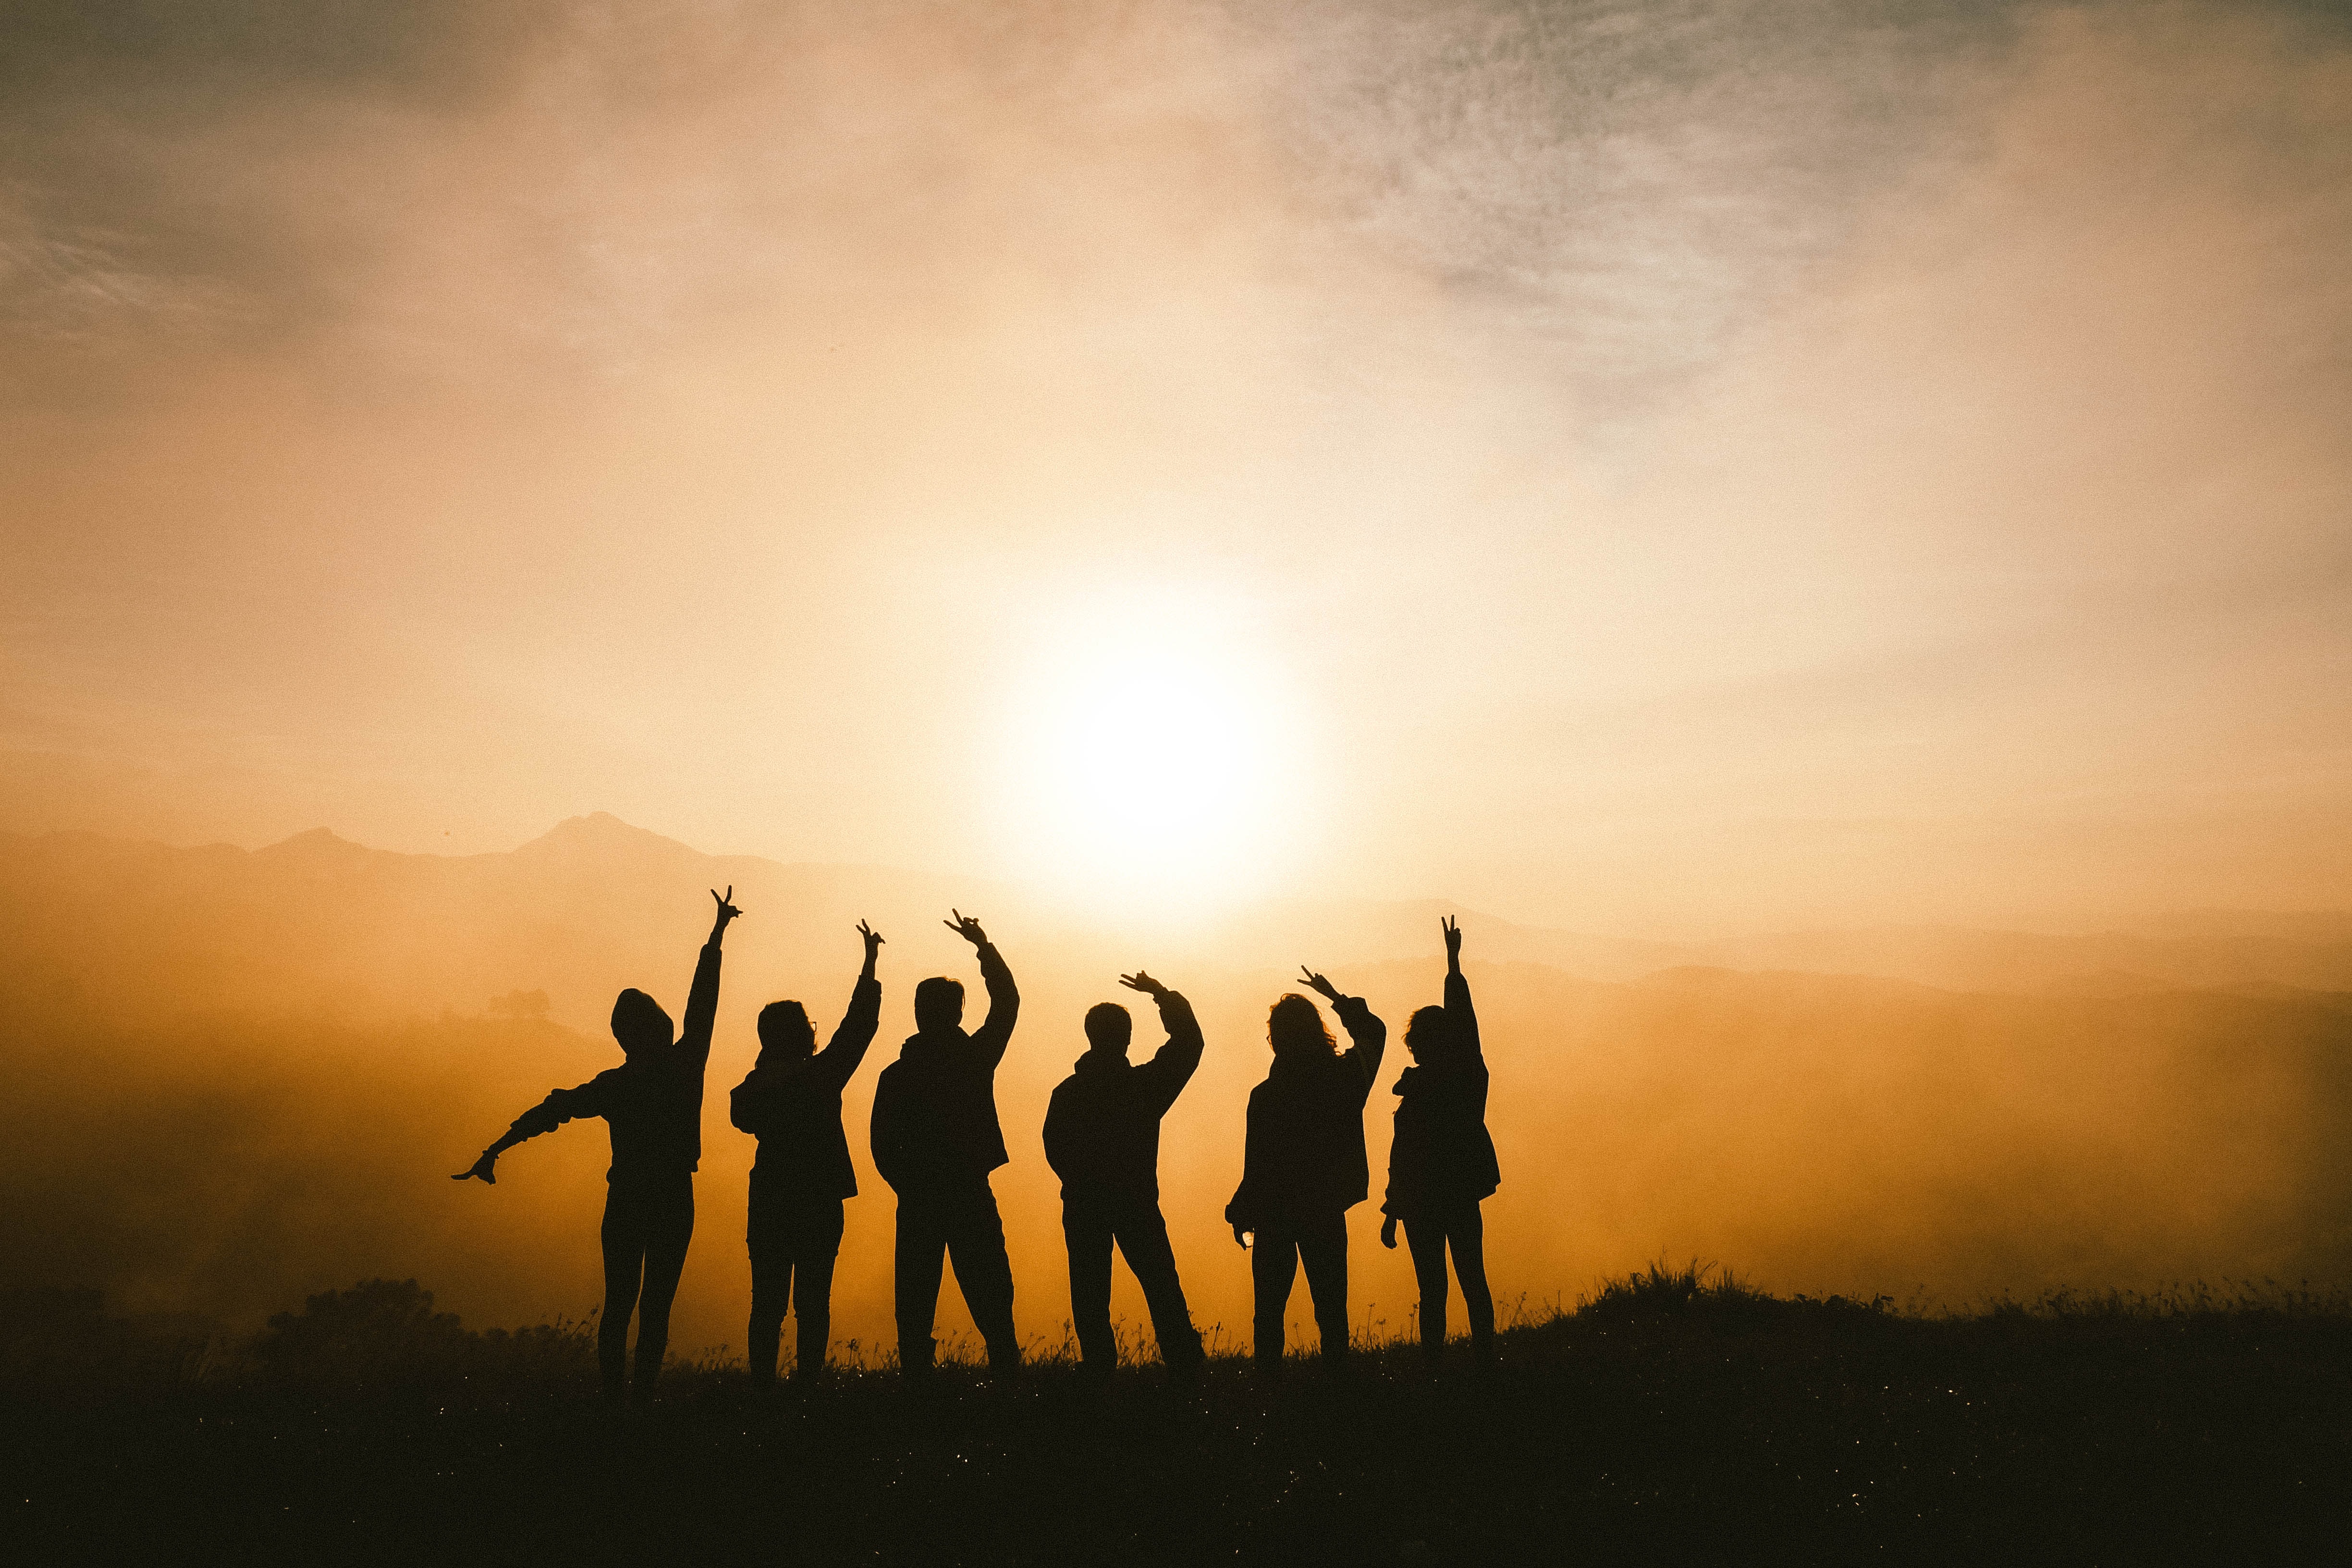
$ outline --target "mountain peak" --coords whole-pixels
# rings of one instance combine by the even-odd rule
[[[265,847],[255,853],[287,858],[311,858],[331,854],[344,856],[371,853],[365,847],[341,837],[328,828],[320,826],[293,836]]]
[[[659,854],[665,857],[688,856],[701,858],[701,852],[680,842],[628,823],[606,812],[599,811],[565,819],[543,835],[520,847],[515,854],[544,858],[561,857]]]

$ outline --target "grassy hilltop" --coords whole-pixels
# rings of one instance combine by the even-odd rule
[[[7,1305],[6,1534],[29,1562],[221,1559],[252,1562],[1452,1563],[1685,1561],[2097,1562],[2317,1560],[2341,1544],[2352,1462],[2352,1301],[2268,1288],[2003,1305],[1971,1314],[1922,1314],[1879,1302],[1776,1299],[1696,1271],[1654,1269],[1507,1331],[1499,1367],[1423,1374],[1412,1345],[1382,1345],[1336,1383],[1301,1361],[1273,1388],[1228,1354],[1188,1394],[1146,1364],[1092,1394],[1048,1348],[1017,1386],[992,1388],[961,1368],[919,1396],[884,1365],[852,1366],[815,1393],[756,1399],[731,1365],[678,1367],[650,1411],[609,1413],[594,1400],[591,1345],[579,1325],[477,1334],[410,1284],[372,1283],[278,1317],[259,1339],[228,1348],[184,1324],[106,1321],[89,1295],[19,1294]]]

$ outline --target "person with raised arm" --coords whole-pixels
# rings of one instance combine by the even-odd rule
[[[1401,1074],[1381,1242],[1393,1250],[1402,1222],[1419,1285],[1421,1349],[1433,1368],[1441,1361],[1446,1338],[1449,1248],[1465,1302],[1473,1354],[1483,1364],[1492,1359],[1495,1313],[1484,1267],[1482,1201],[1499,1187],[1499,1163],[1484,1119],[1489,1082],[1469,988],[1459,963],[1463,934],[1451,917],[1441,921],[1447,959],[1444,1005],[1418,1008],[1409,1019],[1404,1039],[1414,1063]]]
[[[932,1335],[944,1259],[951,1258],[958,1285],[986,1344],[992,1376],[1017,1375],[1021,1357],[1013,1315],[1013,1284],[990,1173],[1008,1161],[993,1097],[993,1079],[1017,1020],[1019,998],[1011,972],[976,919],[954,911],[947,925],[974,946],[991,1005],[979,1031],[962,1029],[964,986],[950,977],[925,979],[913,997],[917,1030],[878,1078],[872,1112],[871,1148],[877,1169],[898,1194],[894,1296],[901,1370],[919,1379],[932,1370],[936,1346]]]
[[[495,1184],[495,1162],[506,1149],[572,1120],[599,1117],[607,1121],[613,1154],[601,1234],[606,1290],[597,1339],[604,1394],[615,1402],[626,1392],[636,1404],[650,1401],[666,1351],[669,1316],[694,1226],[693,1174],[698,1165],[704,1079],[720,984],[721,942],[729,922],[741,915],[727,893],[712,890],[716,917],[693,973],[682,1034],[651,996],[633,988],[619,993],[610,1023],[625,1061],[576,1088],[553,1090],[540,1105],[525,1112],[456,1180],[476,1178]],[[629,1321],[638,1317],[634,1383],[625,1378]]]
[[[1107,1380],[1117,1365],[1117,1345],[1110,1321],[1111,1253],[1115,1241],[1144,1293],[1163,1361],[1174,1376],[1191,1378],[1203,1360],[1200,1337],[1192,1323],[1160,1205],[1157,1171],[1160,1122],[1199,1066],[1203,1047],[1202,1035],[1187,998],[1140,971],[1119,978],[1122,985],[1153,997],[1168,1038],[1150,1061],[1137,1066],[1127,1059],[1134,1024],[1125,1006],[1105,1002],[1089,1010],[1083,1024],[1089,1047],[1052,1096],[1043,1131],[1047,1161],[1063,1183],[1064,1226],[1069,1263],[1072,1321],[1081,1351],[1081,1371],[1092,1381]]]
[[[760,1053],[752,1069],[730,1096],[730,1120],[736,1128],[760,1140],[751,1177],[747,1237],[753,1284],[747,1343],[750,1377],[761,1388],[773,1387],[786,1308],[797,1314],[795,1381],[806,1384],[823,1373],[829,1345],[830,1290],[844,1229],[844,1204],[858,1190],[841,1122],[841,1095],[864,1058],[877,1029],[881,991],[875,970],[883,938],[861,920],[856,929],[864,942],[864,963],[845,1016],[824,1051],[816,1052],[814,1030],[803,1004],[786,999],[769,1004],[757,1017]]]
[[[1295,993],[1281,997],[1269,1011],[1268,1037],[1274,1058],[1267,1078],[1253,1090],[1248,1102],[1244,1176],[1224,1214],[1238,1244],[1253,1247],[1255,1359],[1261,1374],[1279,1374],[1285,1350],[1285,1314],[1297,1270],[1305,1266],[1326,1369],[1343,1368],[1349,1340],[1346,1211],[1367,1196],[1370,1182],[1361,1117],[1384,1051],[1385,1026],[1359,997],[1344,995],[1320,973],[1302,970],[1303,982],[1328,1000],[1352,1038],[1349,1049],[1339,1053],[1314,1002]]]

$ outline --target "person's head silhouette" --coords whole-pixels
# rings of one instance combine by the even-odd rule
[[[1132,1037],[1133,1022],[1128,1008],[1114,1003],[1102,1003],[1092,1007],[1085,1016],[1084,1030],[1093,1051],[1125,1058]]]
[[[1415,1010],[1409,1019],[1405,1032],[1405,1045],[1416,1062],[1431,1059],[1443,1054],[1452,1039],[1450,1016],[1442,1005],[1427,1005]]]
[[[766,1005],[757,1018],[757,1032],[761,1046],[759,1065],[795,1061],[810,1057],[814,1049],[814,1032],[802,1002],[782,999]]]
[[[627,1058],[633,1060],[650,1057],[667,1049],[675,1040],[674,1026],[668,1015],[647,994],[633,988],[622,991],[611,1014],[611,1029]]]
[[[1328,1056],[1335,1052],[1335,1044],[1315,1003],[1295,992],[1282,996],[1269,1011],[1268,1038],[1276,1058]]]
[[[914,994],[914,1012],[919,1032],[924,1034],[950,1033],[961,1027],[964,1004],[964,988],[960,981],[948,977],[932,977],[919,983]]]

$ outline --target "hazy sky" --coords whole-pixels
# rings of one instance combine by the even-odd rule
[[[2073,923],[2188,905],[2352,904],[2352,25],[2330,6],[1761,4],[583,5],[0,2],[0,826],[261,844],[317,825],[393,849],[499,849],[598,808],[710,849],[1082,883],[1122,900],[1285,889],[1454,898],[1525,921],[1658,933],[1889,919]]]

